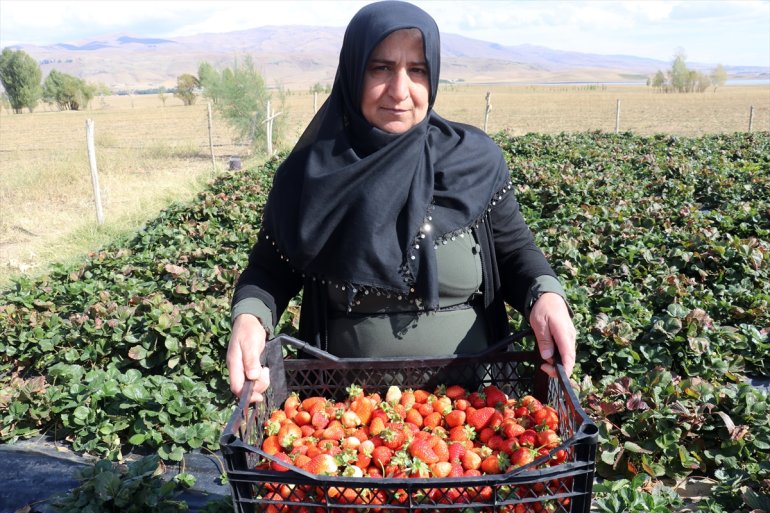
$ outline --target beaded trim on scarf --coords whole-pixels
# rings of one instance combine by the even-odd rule
[[[352,306],[360,304],[360,295],[374,294],[389,299],[394,298],[399,301],[411,302],[420,307],[421,299],[415,296],[415,280],[407,261],[405,261],[400,266],[399,271],[409,288],[409,292],[375,286],[358,284],[347,281],[336,281],[322,276],[302,274],[303,280],[309,276],[313,281],[318,281],[323,285],[329,284],[348,292],[348,311],[352,311]],[[444,234],[433,240],[434,249],[453,241],[458,237],[464,237],[470,230],[475,229],[485,222],[486,217],[503,197],[513,189],[513,183],[509,180],[504,186],[493,195],[485,211],[477,219],[466,226]],[[406,258],[410,260],[415,260],[414,251],[419,250],[421,243],[432,229],[432,218],[433,204],[431,204],[418,233],[415,237]],[[264,238],[269,240],[282,261],[287,262],[291,267],[293,272],[300,272],[279,249],[275,240],[265,233]]]

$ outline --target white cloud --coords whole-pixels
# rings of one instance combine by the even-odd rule
[[[770,0],[453,0],[412,0],[435,18],[442,31],[506,45],[533,44],[557,49],[596,53],[620,53],[668,60],[678,46],[685,48],[689,60],[770,66]],[[303,25],[345,26],[358,9],[370,1],[226,0],[219,1],[183,0],[106,0],[96,1],[0,0],[0,47],[20,43],[47,44],[97,38],[101,35],[119,32],[148,37],[176,37],[205,32],[226,32],[266,25],[298,24]]]

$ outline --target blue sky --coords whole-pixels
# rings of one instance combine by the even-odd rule
[[[604,54],[624,54],[670,61],[678,48],[684,49],[688,61],[713,64],[770,66],[770,0],[414,0],[433,16],[442,31],[506,45],[533,44],[555,49]],[[18,44],[47,44],[91,40],[107,34],[124,33],[134,36],[170,38],[207,32],[226,32],[268,25],[302,25],[345,26],[354,13],[369,1],[230,0],[214,1],[183,0],[87,1],[0,0],[0,47]]]

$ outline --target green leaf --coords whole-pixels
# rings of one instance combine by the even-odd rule
[[[643,448],[637,444],[630,441],[624,442],[624,449],[630,452],[636,453],[651,454],[652,451]]]
[[[109,501],[116,497],[120,490],[121,483],[120,478],[115,472],[109,471],[100,473],[94,477],[94,490],[98,497],[103,501]]]
[[[121,387],[122,392],[127,398],[132,400],[138,403],[143,403],[149,401],[151,398],[150,394],[141,382],[133,382],[126,384]]]

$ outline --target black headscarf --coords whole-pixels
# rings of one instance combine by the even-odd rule
[[[267,236],[274,239],[278,249],[293,266],[307,274],[348,285],[349,299],[369,288],[413,299],[427,310],[438,308],[438,290],[434,242],[479,223],[495,194],[506,186],[510,177],[501,152],[487,136],[473,127],[446,121],[432,110],[438,87],[440,60],[439,28],[427,13],[407,2],[385,1],[366,5],[351,20],[344,37],[336,78],[330,95],[277,172],[264,214],[263,227]],[[360,102],[367,61],[374,48],[393,31],[415,27],[421,32],[430,81],[429,112],[423,121],[402,134],[389,134],[369,124],[361,113]]]

